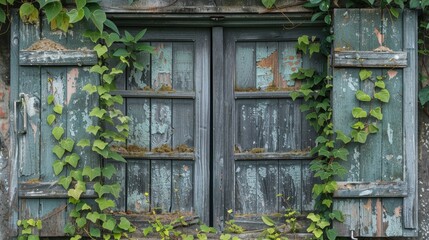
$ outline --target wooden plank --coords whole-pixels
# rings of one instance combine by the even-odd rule
[[[130,124],[129,122],[130,127],[129,136],[127,140],[127,147],[134,145],[141,148],[146,148],[147,152],[150,148],[150,99],[132,98],[128,98],[127,101],[127,114],[130,118]]]
[[[172,42],[155,42],[151,44],[155,49],[152,55],[151,69],[152,81],[152,89],[158,90],[162,88],[168,87],[172,88]]]
[[[194,153],[185,153],[171,152],[167,153],[147,152],[129,152],[121,155],[125,157],[128,159],[139,160],[139,159],[146,160],[152,159],[155,160],[167,160],[165,159],[172,160],[195,160],[196,158]]]
[[[291,78],[291,74],[296,73],[302,66],[302,61],[301,54],[297,53],[296,46],[296,42],[280,42],[279,45],[279,61],[278,59],[279,65],[279,76],[280,82],[278,86],[279,88],[294,87],[296,83]]]
[[[278,213],[278,199],[277,195],[279,192],[279,182],[278,165],[278,161],[259,161],[257,164],[257,181],[256,185],[257,199],[257,213],[261,214],[268,213]]]
[[[25,66],[29,66],[33,65],[38,66],[42,65],[57,66],[89,66],[97,64],[98,58],[96,52],[94,51],[66,50],[68,51],[20,51],[19,60],[19,64]]]
[[[224,62],[224,33],[222,27],[212,27],[212,60],[213,58],[212,67],[212,95],[217,97],[213,97],[213,117],[212,124],[213,154],[212,167],[211,171],[213,175],[212,186],[212,193],[213,209],[212,222],[214,227],[221,230],[225,212],[224,197],[224,190],[225,188],[223,176],[225,171],[224,166],[226,145],[224,140],[225,136],[224,132],[225,130],[224,121],[225,117],[224,104],[224,71],[225,67]]]
[[[274,152],[278,151],[278,114],[278,100],[258,100],[256,106],[255,110],[256,114],[256,137],[255,139],[257,148],[264,148],[268,152]]]
[[[235,177],[236,177],[235,184],[235,212],[238,214],[253,214],[257,212],[257,162],[236,162]]]
[[[344,219],[343,223],[336,221],[333,222],[333,227],[337,232],[339,236],[347,236],[347,237],[351,235],[351,231],[353,231],[355,237],[359,236],[360,232],[360,228],[359,224],[360,220],[359,204],[359,200],[346,199],[344,200],[340,199],[336,199],[333,204],[333,210],[338,210],[342,212]]]
[[[151,163],[151,191],[150,195],[151,199],[151,210],[157,209],[161,209],[165,213],[171,211],[171,205],[172,183],[172,165],[171,161],[166,161],[152,160]]]
[[[402,181],[400,182],[394,182],[390,181],[384,182],[377,182],[338,182],[338,190],[334,194],[334,198],[348,198],[371,197],[403,197],[407,196],[407,183]]]
[[[301,161],[301,169],[302,183],[302,187],[301,192],[302,198],[301,207],[302,205],[301,211],[303,212],[312,211],[314,208],[315,201],[312,196],[313,196],[312,190],[315,183],[319,183],[320,181],[313,177],[313,173],[310,169],[309,165],[309,161]]]
[[[67,211],[67,200],[63,199],[62,200],[54,199],[44,199],[40,201],[40,218],[42,221],[43,227],[40,231],[40,236],[64,236],[64,228],[66,225],[66,220],[68,216]]]
[[[194,187],[193,162],[189,161],[173,161],[172,166],[173,170],[172,177],[172,207],[171,211],[188,212],[193,211],[194,207],[194,203],[193,199],[194,193]]]
[[[255,66],[256,62],[255,57],[255,42],[236,42],[236,59],[235,82],[235,90],[238,91],[248,89],[256,89],[256,73]]]
[[[151,144],[151,150],[164,144],[166,144],[171,147],[172,131],[172,117],[171,100],[166,100],[153,99],[151,102],[151,132],[150,136]]]
[[[404,156],[406,176],[404,180],[408,183],[408,187],[409,195],[404,200],[403,217],[404,215],[404,226],[407,230],[404,230],[404,235],[411,236],[417,236],[418,216],[418,177],[418,150],[417,131],[418,127],[417,120],[417,97],[416,93],[418,88],[417,80],[418,76],[417,64],[418,60],[417,51],[417,14],[415,11],[407,10],[403,14],[404,33],[403,35],[404,49],[409,53],[409,67],[405,68],[403,74],[403,80],[407,79],[407,87],[404,88],[403,95],[404,122],[408,123],[403,126],[403,135],[407,138],[404,142]]]
[[[253,153],[249,152],[239,153],[235,153],[234,156],[235,160],[285,160],[283,161],[292,160],[310,160],[314,158],[312,155],[310,155],[309,151],[286,151],[288,152],[272,153],[271,152],[265,153]]]
[[[140,52],[136,54],[137,56],[137,62],[139,62],[144,67],[143,71],[141,71],[135,68],[128,70],[127,86],[127,90],[142,90],[146,87],[151,87],[151,57],[149,53],[145,52]]]
[[[150,195],[149,197],[150,189],[150,161],[142,161],[128,160],[127,169],[128,167],[127,176],[127,211],[135,213],[139,213],[148,212],[150,207]]]
[[[53,198],[68,198],[67,191],[60,185],[59,185],[55,181],[51,182],[36,182],[28,183],[24,182],[20,183],[20,185],[18,193],[20,198],[36,198],[34,199],[44,198],[48,199]],[[87,190],[82,194],[82,198],[96,198],[95,192],[93,188],[93,183],[87,183]]]
[[[307,136],[301,136],[301,125],[302,121],[299,107],[299,103],[288,99],[284,100],[283,99],[278,101],[279,103],[278,111],[279,117],[278,116],[279,133],[278,140],[279,152],[284,152],[296,150],[301,150],[301,138]]]
[[[113,211],[117,211],[124,212],[126,211],[127,201],[127,197],[128,195],[126,191],[127,187],[127,174],[128,176],[127,169],[127,165],[128,164],[119,162],[106,160],[105,159],[104,166],[106,166],[109,164],[113,164],[113,165],[116,169],[117,170],[115,175],[113,175],[111,179],[104,179],[104,182],[101,184],[119,184],[121,190],[119,194],[119,195],[118,199],[111,195],[108,195],[105,197],[114,201],[116,205],[113,209]]]
[[[302,181],[301,161],[279,161],[279,193],[283,195],[278,199],[279,203],[279,212],[283,212],[291,209],[301,212],[302,210]]]
[[[407,52],[388,52],[366,51],[343,51],[341,52],[335,52],[334,57],[333,66],[336,67],[366,68],[404,68],[408,66]]]
[[[172,85],[173,89],[180,91],[194,91],[194,44],[186,42],[174,42],[173,45],[173,68]]]
[[[273,86],[277,87],[281,85],[279,77],[278,52],[278,44],[275,42],[257,42],[256,45],[256,88],[265,90],[268,86]]]
[[[235,123],[236,129],[235,138],[235,142],[236,152],[250,151],[254,148],[258,147],[256,140],[257,138],[257,128],[258,130],[256,111],[256,100],[238,100],[235,102],[236,116],[237,122]]]
[[[168,99],[195,99],[195,92],[187,92],[165,91],[150,91],[130,90],[116,90],[111,92],[114,95],[120,95],[124,97],[130,98],[137,97],[151,98]]]
[[[172,100],[173,110],[172,116],[173,122],[172,144],[173,148],[175,148],[180,145],[186,145],[187,147],[194,148],[194,137],[195,125],[194,118],[195,120],[194,111],[194,101],[190,100]]]
[[[269,91],[249,92],[237,92],[237,90],[234,94],[235,99],[291,99],[291,91]],[[297,98],[301,98],[301,95],[300,97]]]

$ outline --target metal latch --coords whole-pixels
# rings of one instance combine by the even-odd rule
[[[25,95],[24,93],[20,93],[19,96],[19,100],[14,101],[14,129],[15,133],[20,134],[26,134],[27,130],[27,121],[28,123],[27,108],[25,99]],[[23,124],[22,128],[18,128],[18,105],[21,105],[23,110]]]
[[[354,234],[354,230],[349,231],[351,232],[351,239],[353,240],[357,240],[359,239],[355,237]]]

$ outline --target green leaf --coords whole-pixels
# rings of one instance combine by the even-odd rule
[[[127,231],[131,226],[131,224],[126,218],[122,217],[120,219],[120,224],[119,222],[118,227],[122,229]]]
[[[338,210],[333,210],[332,213],[329,214],[329,216],[332,220],[336,219],[337,221],[342,222],[344,221],[344,218],[342,212]]]
[[[367,116],[367,112],[361,108],[359,107],[355,107],[354,109],[353,107],[352,114],[354,118],[366,118]]]
[[[100,57],[106,53],[108,52],[108,50],[106,46],[99,44],[97,44],[94,48],[94,49],[97,53],[98,57]],[[97,66],[99,65],[94,65]]]
[[[101,119],[107,112],[105,109],[101,109],[98,107],[94,107],[96,108],[92,109],[89,115],[92,116],[93,116],[97,117]]]
[[[334,157],[337,158],[341,159],[345,161],[346,161],[349,154],[349,151],[348,150],[344,148],[339,148],[341,149],[336,149],[332,151]]]
[[[48,114],[47,121],[48,125],[52,125],[52,123],[56,120],[56,116],[54,114],[50,114],[49,116]]]
[[[120,48],[116,50],[113,54],[113,56],[118,57],[128,57],[130,54],[130,52],[123,48]]]
[[[66,188],[66,191],[69,187],[72,181],[72,177],[71,176],[67,176],[67,177],[62,176],[58,181],[58,184],[62,185],[65,190]]]
[[[367,102],[371,101],[371,97],[367,94],[361,90],[357,90],[355,95],[358,100],[362,101]]]
[[[103,177],[108,178],[106,179],[111,179],[112,177],[116,172],[117,171],[113,164],[109,164],[102,169],[102,173]]]
[[[73,170],[70,172],[70,176],[77,181],[83,181],[82,172],[81,170]]]
[[[93,73],[97,73],[101,75],[102,74],[109,69],[107,68],[109,67],[97,65],[94,65],[94,66],[90,68],[90,72]],[[91,92],[92,91],[94,87],[92,87],[94,85],[88,84],[85,86],[90,85],[91,85]]]
[[[267,216],[263,216],[261,217],[263,222],[268,226],[272,227],[275,226],[275,222],[270,218]]]
[[[321,221],[316,224],[320,229],[323,229],[327,227],[328,226],[330,226],[330,223],[328,221],[324,220]]]
[[[68,192],[68,196],[69,196],[77,200],[79,200],[81,195],[84,192],[80,189],[69,189]]]
[[[117,161],[121,162],[126,163],[126,161],[120,154],[116,152],[111,151],[108,153],[108,157],[116,161]]]
[[[363,69],[359,72],[359,76],[362,81],[367,79],[371,77],[372,75],[372,71],[369,71],[365,69]]]
[[[47,98],[48,105],[52,104],[53,103],[55,99],[53,95],[51,93]]]
[[[34,4],[28,3],[27,2],[22,4],[19,10],[21,20],[25,23],[37,24],[39,21],[39,11],[32,5]]]
[[[78,146],[82,148],[89,146],[90,146],[90,140],[88,139],[82,139],[77,143],[77,147]]]
[[[59,126],[55,127],[52,131],[52,134],[56,140],[58,140],[63,136],[64,132],[65,132],[63,128]]]
[[[307,219],[309,219],[313,222],[319,222],[320,218],[320,215],[312,213],[310,213],[307,215]]]
[[[378,92],[374,94],[374,97],[382,102],[387,103],[389,102],[390,98],[390,94],[388,90],[387,89],[383,89]]]
[[[317,53],[320,52],[320,43],[312,43],[309,45],[310,57],[311,57],[313,53]]]
[[[93,146],[93,147],[97,147],[97,148],[102,150],[106,148],[105,147],[109,144],[101,140],[98,139],[94,141]]]
[[[90,125],[92,126],[87,127],[86,132],[91,133],[91,134],[96,135],[101,128],[100,126],[96,126]]]
[[[83,7],[85,7],[87,1],[85,0],[75,0],[77,10],[78,9],[83,9]]]
[[[51,22],[61,11],[63,7],[60,1],[57,1],[53,2],[46,4],[43,8],[45,11],[48,21]]]
[[[39,240],[39,236],[35,235],[31,235],[33,234],[29,235],[27,240]]]
[[[89,84],[87,84],[81,89],[83,90],[87,92],[89,93],[87,94],[92,94],[96,92],[97,92],[97,87],[94,85],[87,83]],[[96,66],[97,66],[99,65],[95,65],[93,68]]]
[[[359,121],[357,122],[353,125],[352,126],[353,129],[364,129],[365,127],[365,125],[363,124],[364,123]]]
[[[65,163],[59,160],[56,160],[52,165],[54,172],[55,175],[59,175],[63,170],[64,164]]]
[[[368,128],[370,134],[371,133],[376,133],[380,130],[379,129],[374,123],[372,124],[370,124]]]
[[[364,143],[366,142],[368,134],[366,131],[359,131],[353,130],[351,134],[353,138],[354,142],[358,142],[363,144]]]
[[[91,18],[92,21],[99,31],[101,34],[103,31],[103,27],[104,23],[106,20],[107,19],[106,14],[103,10],[97,9],[92,13]]]
[[[399,16],[399,12],[398,9],[394,8],[395,7],[390,7],[389,9],[391,14],[396,18],[400,17]]]
[[[307,35],[303,35],[299,37],[298,38],[298,43],[299,45],[303,44],[308,45],[310,43],[309,40],[309,36]]]
[[[112,200],[108,200],[104,198],[99,198],[95,200],[98,204],[101,211],[102,211],[107,208],[114,207],[115,207],[115,202]]]
[[[321,16],[327,13],[324,12],[317,12],[313,14],[311,18],[311,22],[313,22],[319,18]]]
[[[54,152],[58,158],[62,158],[65,152],[65,149],[63,148],[59,145],[55,145],[52,150],[53,154]]]
[[[115,32],[115,33],[120,34],[119,30],[115,24],[115,23],[108,19],[106,19],[104,23],[105,27],[106,26]]]
[[[86,216],[86,218],[92,222],[92,223],[96,223],[97,220],[100,219],[100,214],[97,212],[89,212]]]
[[[337,130],[336,133],[337,134],[336,137],[337,140],[340,140],[345,144],[349,143],[351,140],[351,138],[346,135],[341,131],[339,130]]]
[[[74,23],[78,22],[83,19],[84,15],[84,10],[82,9],[73,9],[66,13],[69,18],[69,23]]]
[[[81,228],[85,226],[87,222],[86,218],[81,217],[76,219],[76,223],[79,229],[80,228]]]
[[[419,90],[418,96],[419,98],[420,103],[422,106],[428,102],[429,102],[429,85],[426,86]]]
[[[335,240],[337,238],[337,234],[336,230],[332,229],[328,229],[326,233],[327,234],[328,240]]]
[[[55,105],[53,109],[54,112],[60,115],[62,114],[63,108],[61,105]]]
[[[75,168],[76,168],[78,163],[80,159],[80,156],[75,153],[74,153],[70,155],[65,158],[65,162],[66,162]]]
[[[324,199],[322,202],[322,204],[328,207],[329,209],[332,204],[334,202],[330,199]]]
[[[110,231],[114,231],[112,230],[114,229],[116,225],[116,221],[112,218],[109,219],[105,222],[104,222],[102,226],[105,230],[106,229]]]
[[[93,227],[91,227],[90,230],[90,235],[93,237],[101,237],[101,233],[99,228]]]
[[[100,167],[92,168],[88,166],[85,166],[82,172],[83,177],[84,176],[88,176],[90,181],[91,181],[97,177],[101,176],[101,171]]]
[[[72,223],[67,223],[64,229],[64,233],[71,235],[74,235],[76,230],[74,225],[70,224]]]
[[[70,138],[68,138],[66,139],[61,140],[60,145],[63,148],[69,152],[71,152],[73,149],[75,141]]]
[[[376,87],[383,89],[385,88],[385,82],[383,81],[376,81],[375,84]]]
[[[294,101],[301,95],[300,92],[294,91],[293,92],[292,91],[290,95],[292,99]]]
[[[374,117],[379,120],[382,120],[383,116],[382,112],[381,111],[381,107],[377,107],[375,108],[370,111],[370,115]]]

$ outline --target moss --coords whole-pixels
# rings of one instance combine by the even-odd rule
[[[173,149],[167,144],[162,144],[161,146],[153,148],[152,151],[158,153],[172,153],[173,151]]]
[[[181,144],[177,146],[176,145],[175,151],[182,153],[190,153],[194,152],[194,149],[190,147],[185,144]]]
[[[172,87],[172,86],[164,84],[158,89],[160,90],[157,90],[162,92],[165,91],[169,92],[173,92],[174,90]]]
[[[265,149],[263,148],[253,148],[249,151],[252,153],[264,153],[265,151]]]
[[[154,91],[150,86],[146,86],[142,89],[145,91]]]
[[[142,147],[135,145],[131,145],[127,146],[127,151],[130,152],[139,152],[137,153],[145,152],[149,151],[148,148],[144,147]]]

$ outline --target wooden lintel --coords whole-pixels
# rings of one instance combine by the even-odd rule
[[[334,194],[334,198],[354,198],[371,197],[369,198],[376,197],[406,197],[408,193],[407,186],[406,182],[397,182],[391,181],[393,182],[338,182],[338,190]]]
[[[235,100],[236,99],[271,99],[288,98],[292,98],[291,96],[291,92],[293,91],[264,91],[258,92],[260,91],[250,92],[238,92],[238,91],[234,93]]]
[[[95,51],[81,51],[77,50],[55,51],[28,51],[24,50],[19,52],[19,64],[23,66],[42,66],[46,65],[51,66],[91,66],[97,64],[98,60],[97,55]]]
[[[304,151],[302,152],[295,152],[273,153],[250,153],[252,152],[236,153],[234,154],[234,158],[237,160],[310,160],[314,158],[311,155],[308,151]]]
[[[110,93],[113,95],[120,95],[123,97],[129,98],[138,97],[150,98],[169,99],[195,99],[195,92],[170,91],[155,91],[133,90],[117,90]]]
[[[55,182],[40,182],[30,183],[24,182],[19,184],[19,194],[18,192],[20,198],[39,198],[50,199],[65,198],[69,198],[66,190],[60,185]],[[95,192],[93,187],[94,183],[87,183],[87,190],[80,196],[83,198],[95,198],[98,196]]]
[[[341,51],[334,53],[333,67],[355,67],[360,68],[364,67],[371,68],[404,68],[408,66],[407,52],[386,52],[364,51]]]

